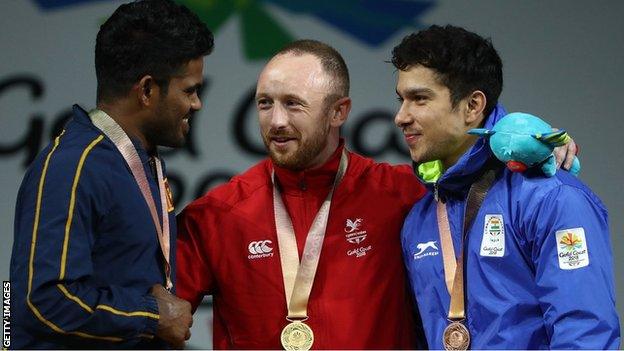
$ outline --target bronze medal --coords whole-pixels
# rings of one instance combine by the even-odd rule
[[[470,342],[470,337],[468,329],[460,322],[456,321],[452,321],[445,329],[443,335],[443,343],[446,350],[467,350],[469,346]]]
[[[314,335],[312,330],[309,326],[304,323],[300,321],[293,321],[284,327],[281,334],[281,341],[282,345],[285,350],[310,350],[314,340]]]

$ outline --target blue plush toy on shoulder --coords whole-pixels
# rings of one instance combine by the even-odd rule
[[[498,159],[505,163],[510,170],[516,172],[522,172],[530,167],[539,166],[545,175],[551,177],[556,173],[556,163],[553,153],[555,147],[567,144],[570,138],[564,130],[553,132],[550,125],[534,115],[516,112],[507,115],[497,122],[491,130],[482,128],[472,129],[467,133],[489,137],[490,148]],[[580,161],[575,157],[573,164],[569,172],[574,175],[578,175],[580,168]]]

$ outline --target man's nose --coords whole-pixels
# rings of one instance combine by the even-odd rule
[[[412,123],[412,119],[406,106],[406,102],[403,102],[400,108],[397,112],[395,116],[394,121],[395,125],[400,128],[404,127]]]
[[[193,94],[191,102],[191,108],[196,111],[200,110],[202,107],[202,103],[200,98],[199,97],[197,92]]]
[[[289,118],[287,112],[283,107],[278,104],[275,104],[272,110],[271,119],[271,129],[282,129],[287,127],[289,122]]]

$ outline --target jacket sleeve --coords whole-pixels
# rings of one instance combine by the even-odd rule
[[[35,318],[30,319],[31,328],[44,333],[69,335],[74,338],[95,342],[112,342],[116,345],[129,346],[146,338],[152,338],[156,331],[159,316],[156,300],[146,291],[139,291],[118,286],[94,286],[93,281],[94,273],[92,260],[95,238],[94,232],[99,218],[104,215],[99,207],[109,189],[103,188],[102,180],[105,176],[102,167],[108,167],[106,162],[95,167],[99,161],[93,160],[91,153],[103,138],[97,137],[77,153],[55,152],[59,142],[58,138],[40,170],[34,172],[22,195],[34,201],[17,201],[26,205],[17,208],[16,223],[16,235],[30,238],[32,243],[21,259],[28,265],[26,305]]]
[[[397,196],[404,208],[406,214],[411,210],[414,204],[425,196],[428,191],[415,174],[411,167],[407,165],[392,166],[394,178],[394,190],[397,194]]]
[[[177,220],[178,225],[177,236],[177,284],[176,294],[180,297],[190,302],[194,313],[205,295],[211,294],[214,287],[214,280],[212,271],[208,262],[208,258],[206,250],[207,235],[210,228],[207,216],[211,215],[206,213],[202,207],[191,204],[178,215]]]
[[[562,185],[552,190],[543,199],[534,212],[525,220],[533,238],[531,257],[534,265],[537,291],[552,349],[603,349],[618,348],[620,335],[619,323],[615,305],[613,265],[606,210],[598,198],[589,191],[568,185]]]
[[[420,350],[425,350],[429,349],[424,328],[421,317],[415,290],[414,291],[412,279],[413,274],[411,270],[412,268],[410,264],[413,260],[409,247],[409,241],[408,236],[413,234],[413,231],[406,217],[401,233],[401,241],[403,260],[405,268],[407,286],[409,297],[413,305],[413,314],[415,321],[415,328],[416,342],[415,349]]]

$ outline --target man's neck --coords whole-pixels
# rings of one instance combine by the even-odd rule
[[[460,158],[474,146],[479,137],[477,136],[467,135],[465,139],[463,139],[459,147],[455,150],[457,151],[445,159],[441,160],[443,166],[445,170],[447,170],[458,162]]]
[[[329,190],[333,183],[341,159],[342,143],[333,153],[323,164],[313,168],[308,168],[301,170],[292,170],[285,168],[276,167],[275,172],[284,193],[294,192],[298,193],[302,190],[321,191]]]
[[[322,166],[333,156],[340,145],[340,138],[336,137],[337,138],[330,138],[326,146],[319,154],[310,164],[310,165],[305,168],[304,171],[312,170],[318,168]]]
[[[140,126],[141,116],[133,109],[127,107],[125,103],[115,103],[111,104],[105,103],[97,103],[97,109],[103,111],[111,117],[124,131],[129,137],[138,140],[143,148],[146,150],[149,155],[153,155],[156,150],[155,146],[150,144],[141,130]]]

